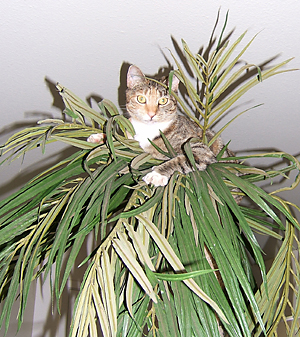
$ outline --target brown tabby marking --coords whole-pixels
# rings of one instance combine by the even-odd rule
[[[183,151],[183,145],[193,138],[202,138],[202,131],[196,123],[184,116],[178,115],[177,110],[177,103],[174,97],[170,95],[168,90],[161,85],[153,81],[147,80],[144,75],[138,67],[133,65],[128,69],[126,98],[127,102],[126,106],[136,133],[134,137],[140,144],[143,149],[157,159],[167,160],[160,165],[152,168],[152,172],[147,174],[143,179],[147,184],[152,183],[156,186],[163,186],[167,184],[170,177],[176,171],[186,174],[192,171],[192,167],[189,162]],[[191,143],[192,151],[195,159],[196,165],[199,170],[205,170],[208,164],[216,162],[216,156],[224,146],[221,138],[217,138],[210,148],[199,141]],[[160,130],[162,131],[178,155],[174,158],[170,159],[159,152],[150,144],[149,139],[160,148],[167,152],[165,144],[160,134]],[[174,75],[172,85],[172,90],[177,93],[179,81]],[[215,134],[209,129],[206,133],[209,142]],[[225,153],[225,158],[230,154]]]

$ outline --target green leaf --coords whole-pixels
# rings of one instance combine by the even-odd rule
[[[58,83],[56,87],[59,91],[59,92],[63,99],[65,105],[67,109],[71,110],[75,115],[77,115],[82,124],[85,124],[82,116],[84,116],[90,120],[93,125],[95,121],[97,123],[102,126],[106,121],[106,119],[90,107],[78,97],[69,90]]]
[[[110,118],[107,123],[106,128],[106,135],[108,146],[112,154],[114,160],[116,160],[117,159],[114,145],[113,140],[113,118]]]
[[[111,222],[115,221],[121,218],[128,219],[126,218],[132,217],[138,215],[147,211],[153,207],[158,203],[159,203],[162,197],[163,193],[163,187],[157,187],[153,196],[143,204],[140,206],[131,210],[124,212],[110,219],[110,223]]]
[[[155,277],[160,280],[171,281],[181,281],[198,276],[213,272],[217,270],[218,269],[211,269],[209,270],[201,270],[190,272],[175,274],[174,274],[154,273]]]
[[[78,117],[78,115],[74,113],[71,109],[67,108],[66,107],[63,111],[63,113],[64,113],[75,119],[79,118]]]

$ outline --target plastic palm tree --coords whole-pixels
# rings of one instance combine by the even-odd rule
[[[3,161],[12,160],[39,146],[43,148],[51,142],[60,141],[79,149],[72,156],[63,160],[27,183],[24,187],[0,203],[0,290],[3,306],[0,322],[8,328],[12,305],[16,298],[20,298],[19,327],[21,325],[31,283],[42,274],[46,277],[51,271],[51,286],[59,310],[59,301],[79,252],[88,234],[93,233],[96,249],[80,264],[86,270],[75,305],[70,336],[98,336],[100,330],[104,336],[219,336],[219,321],[230,336],[276,336],[276,330],[281,320],[286,323],[288,336],[293,336],[299,327],[296,319],[288,326],[288,315],[299,318],[300,302],[298,292],[300,268],[293,251],[300,247],[295,232],[300,227],[289,208],[296,206],[278,197],[278,190],[268,194],[254,183],[297,171],[296,179],[287,189],[295,187],[299,181],[300,163],[292,156],[283,152],[237,157],[239,163],[216,162],[202,172],[196,170],[186,176],[178,173],[173,175],[167,186],[155,188],[144,183],[141,178],[152,166],[161,163],[143,152],[136,141],[127,138],[126,132],[135,133],[130,123],[111,102],[104,100],[99,103],[99,113],[58,83],[57,87],[64,101],[67,120],[44,120],[35,127],[25,129],[11,137],[2,147]],[[257,73],[220,101],[221,95],[241,78],[253,65],[238,66],[239,60],[252,41],[234,56],[245,33],[232,44],[219,42],[215,50],[205,59],[202,55],[192,53],[183,40],[183,51],[198,83],[199,91],[186,74],[174,56],[178,70],[174,72],[188,91],[188,103],[181,97],[176,97],[183,111],[202,128],[205,142],[205,131],[218,121],[243,94],[262,81],[281,72],[288,60],[265,70],[257,69]],[[257,232],[276,238],[281,245],[270,270],[266,271],[262,252],[253,232]],[[247,158],[285,158],[290,162],[287,166],[278,170],[271,169],[267,171],[242,164]],[[219,283],[205,256],[204,246],[215,260],[224,285]],[[256,285],[248,258],[249,253],[261,270],[262,284]],[[104,143],[99,145],[86,142],[86,138],[100,129],[105,135]],[[256,207],[248,207],[235,203],[235,195],[251,200]],[[193,159],[189,144],[185,145],[185,153],[193,166]],[[216,133],[217,137],[228,124]],[[65,258],[67,267],[61,268]]]

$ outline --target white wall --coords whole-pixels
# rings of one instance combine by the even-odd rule
[[[218,32],[220,32],[227,9],[230,11],[227,32],[234,30],[230,41],[234,41],[245,29],[249,30],[245,43],[255,34],[261,32],[243,58],[250,63],[260,64],[274,57],[276,63],[293,56],[297,57],[289,66],[297,68],[300,64],[299,24],[300,4],[299,0],[275,1],[263,1],[259,0],[245,1],[171,1],[165,0],[143,1],[110,1],[90,0],[86,1],[72,0],[59,1],[51,0],[36,1],[32,0],[2,0],[0,7],[0,62],[1,90],[0,111],[1,115],[0,136],[0,144],[21,124],[33,122],[46,116],[60,117],[59,100],[54,101],[47,84],[59,82],[84,99],[92,94],[110,99],[116,103],[124,97],[118,90],[120,83],[120,70],[124,63],[133,63],[139,66],[149,75],[155,74],[159,68],[167,65],[164,54],[173,65],[168,49],[174,50],[170,35],[180,44],[180,39],[184,38],[194,52],[207,45],[217,16],[217,12],[221,5],[221,15]],[[264,106],[253,110],[237,120],[222,136],[227,140],[232,139],[231,147],[237,151],[252,148],[278,148],[296,155],[299,151],[297,134],[300,119],[299,108],[299,93],[300,80],[299,71],[282,75],[268,80],[252,90],[244,99],[249,106],[264,102]],[[0,171],[1,176],[0,195],[17,185],[28,179],[25,166],[41,160],[39,151],[25,158],[25,165],[20,166],[20,161]],[[124,70],[122,78],[124,85]]]
[[[208,1],[199,0],[183,1],[156,0],[150,1],[57,0],[2,0],[0,6],[0,76],[1,80],[0,101],[1,122],[0,127],[0,144],[21,126],[49,115],[60,118],[60,102],[54,101],[45,78],[54,83],[58,81],[84,99],[92,94],[110,99],[114,102],[122,101],[122,92],[118,92],[120,81],[120,71],[124,63],[133,63],[139,66],[149,75],[155,74],[160,67],[167,65],[164,55],[172,62],[168,49],[174,51],[171,36],[180,44],[180,39],[184,38],[194,52],[207,45],[217,16],[218,8],[222,6],[218,33],[223,23],[226,11],[230,10],[227,33],[233,30],[231,41],[235,40],[244,30],[248,29],[247,41],[256,33],[261,32],[243,58],[250,63],[260,64],[275,57],[276,63],[293,56],[297,57],[290,65],[295,68],[300,68],[300,45],[299,41],[300,23],[300,0],[279,0],[246,0]],[[239,119],[223,135],[226,141],[231,139],[232,148],[239,151],[258,148],[277,148],[293,154],[299,154],[300,97],[299,93],[300,81],[299,71],[281,75],[268,80],[255,88],[245,97],[244,102],[248,102],[248,107],[260,103],[265,103],[263,107],[253,110]],[[39,150],[26,157],[23,165],[18,161],[0,171],[0,197],[4,197],[38,171],[40,166],[59,159],[51,153],[60,147],[56,145],[42,157]],[[299,189],[289,197],[294,202],[300,204]]]

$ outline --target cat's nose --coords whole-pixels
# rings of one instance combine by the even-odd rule
[[[154,111],[148,111],[147,113],[150,118],[152,119],[156,114],[156,112]]]

